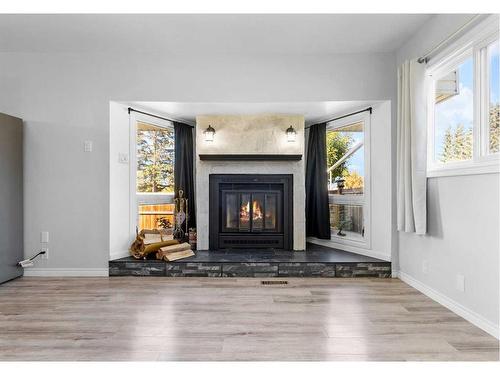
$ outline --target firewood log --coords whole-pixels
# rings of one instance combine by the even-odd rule
[[[187,243],[183,243],[179,244],[173,245],[163,247],[158,250],[156,254],[156,258],[159,259],[163,259],[165,255],[173,253],[187,250],[191,250],[191,246]]]
[[[173,261],[189,257],[193,256],[196,254],[191,250],[190,249],[188,250],[178,251],[173,253],[169,253],[165,255],[164,255],[163,259],[166,261]]]
[[[157,252],[161,247],[178,244],[179,242],[176,240],[171,240],[150,244],[144,244],[144,240],[141,236],[137,236],[136,241],[135,240],[130,249],[130,252],[133,257],[137,259],[146,258],[149,254]]]

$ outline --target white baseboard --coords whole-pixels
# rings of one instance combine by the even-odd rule
[[[372,257],[386,261],[391,261],[390,255],[374,251],[350,246],[341,244],[333,241],[327,240],[318,239],[313,237],[307,237],[306,242],[314,243],[315,244],[337,249],[354,253],[367,256]]]
[[[456,314],[498,339],[500,339],[499,334],[500,330],[499,326],[464,306],[441,293],[417,280],[404,272],[398,271],[397,274],[398,278],[440,304],[452,311]]]
[[[108,268],[38,268],[30,268],[24,269],[24,277],[33,277],[35,276],[40,277],[82,277],[109,276],[109,272]]]

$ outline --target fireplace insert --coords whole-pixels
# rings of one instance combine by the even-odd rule
[[[293,230],[293,175],[241,174],[214,174],[210,176],[209,229],[209,240],[210,250],[235,249],[293,249],[293,242],[292,238]]]

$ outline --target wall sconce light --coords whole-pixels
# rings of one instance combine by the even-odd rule
[[[296,134],[297,134],[293,126],[291,126],[286,130],[286,134],[288,142],[295,142],[296,138]]]
[[[215,130],[210,124],[207,129],[204,131],[205,141],[211,142],[214,140]]]

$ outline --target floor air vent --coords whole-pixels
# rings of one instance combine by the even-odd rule
[[[284,285],[288,284],[288,281],[278,280],[269,280],[265,281],[261,281],[261,284],[264,285]]]

